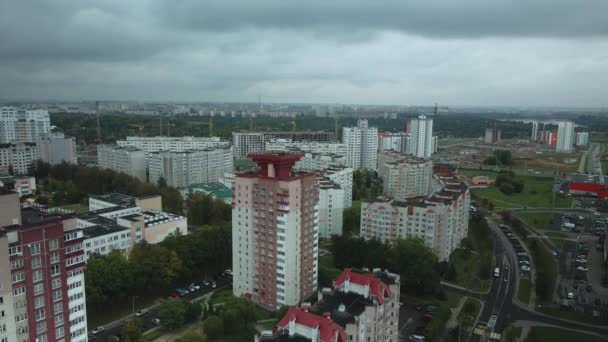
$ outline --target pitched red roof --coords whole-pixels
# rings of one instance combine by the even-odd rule
[[[352,283],[360,285],[370,285],[370,294],[375,297],[377,302],[381,305],[384,301],[384,297],[390,297],[391,293],[389,286],[376,277],[370,273],[362,273],[354,272],[349,268],[345,268],[343,272],[334,282],[334,287],[341,286],[347,279]]]
[[[303,325],[312,328],[317,328],[319,331],[320,342],[346,342],[346,333],[342,327],[328,317],[324,317],[311,313],[304,309],[295,307],[290,307],[284,317],[278,322],[277,327],[283,329],[287,329],[290,321],[295,319],[295,324]]]

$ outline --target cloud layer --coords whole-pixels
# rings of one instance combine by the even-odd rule
[[[439,102],[449,104],[506,105],[605,106],[608,85],[608,2],[603,0],[579,2],[560,0],[510,1],[504,0],[418,1],[363,1],[359,0],[305,1],[184,0],[176,1],[67,1],[8,0],[0,3],[0,93],[3,98],[118,99],[196,101],[252,101],[260,94],[267,101],[416,104]]]

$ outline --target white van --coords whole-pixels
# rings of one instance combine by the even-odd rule
[[[500,270],[497,266],[494,271],[494,277],[498,278],[500,275]]]

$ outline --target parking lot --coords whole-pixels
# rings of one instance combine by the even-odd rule
[[[562,309],[581,313],[591,319],[608,320],[608,277],[603,259],[603,240],[605,236],[606,219],[598,215],[565,213],[553,218],[554,224],[550,228],[556,230],[569,231],[571,238],[564,241],[559,259],[559,265],[561,277],[557,292]],[[570,228],[570,223],[575,226]]]

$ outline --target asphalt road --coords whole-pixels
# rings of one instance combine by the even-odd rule
[[[117,322],[111,323],[106,326],[104,330],[96,335],[92,335],[91,331],[97,327],[89,327],[89,340],[103,342],[110,341],[109,337],[122,335],[123,327],[129,319],[130,319],[136,316],[132,314],[122,318]],[[188,294],[182,298],[185,300],[193,300],[203,296],[213,291],[223,288],[230,287],[232,283],[231,277],[224,278],[217,278],[216,283],[216,288],[212,288],[211,286],[203,287],[199,290]],[[157,327],[151,320],[159,317],[159,307],[157,303],[156,305],[146,308],[149,311],[144,315],[140,317],[143,323],[143,333]]]
[[[496,237],[495,252],[495,266],[500,269],[499,277],[495,277],[493,281],[489,292],[486,296],[486,301],[478,321],[477,326],[486,325],[485,333],[489,334],[492,332],[500,333],[511,323],[512,313],[512,299],[516,285],[518,268],[514,256],[509,253],[508,246],[505,246],[505,240],[499,236],[495,229],[493,230]],[[482,336],[477,334],[473,334],[470,341],[480,341]]]

